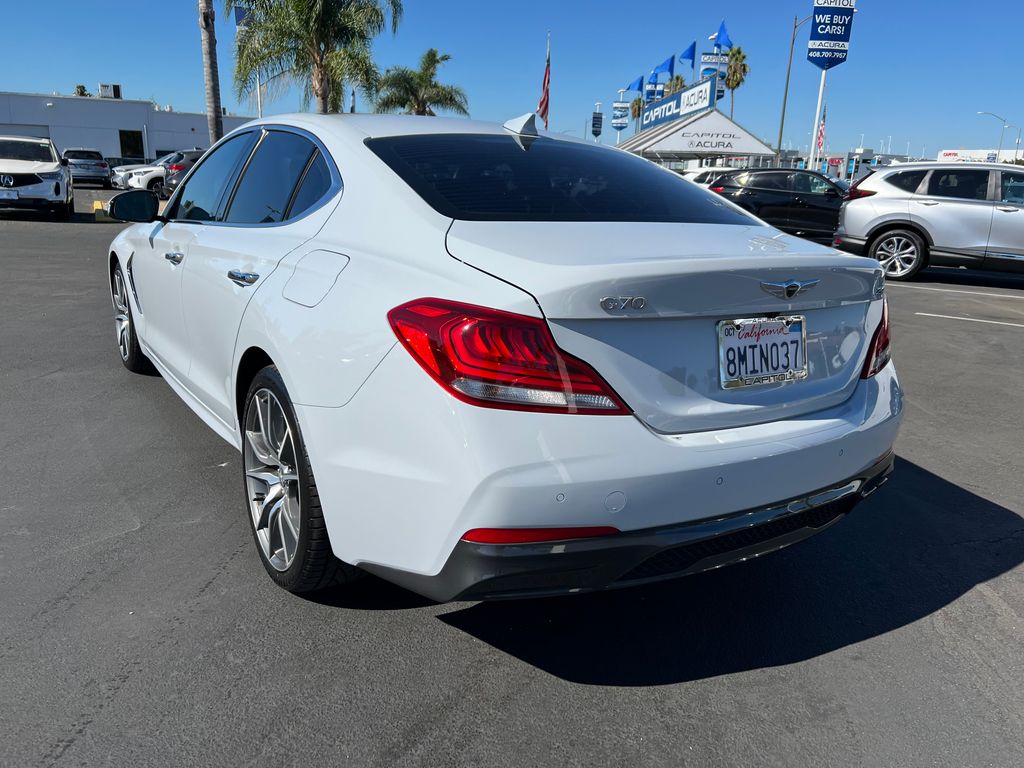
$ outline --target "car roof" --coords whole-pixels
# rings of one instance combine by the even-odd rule
[[[1009,164],[1005,163],[985,162],[949,162],[923,161],[925,162],[900,163],[896,165],[874,167],[875,172],[888,171],[919,170],[962,168],[969,169],[995,170],[1006,169]]]
[[[36,137],[14,136],[0,135],[0,140],[11,141],[19,141],[29,143],[43,143],[48,144],[52,143],[50,139],[45,137]]]

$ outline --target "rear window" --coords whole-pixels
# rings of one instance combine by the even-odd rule
[[[470,134],[433,134],[369,139],[365,144],[440,214],[462,220],[499,221],[676,222],[691,223],[752,224],[751,219],[735,211],[714,196],[638,157],[593,145],[547,138],[524,139],[525,150],[513,136]]]
[[[99,151],[77,150],[66,150],[64,153],[64,157],[68,159],[83,160],[94,160],[101,161],[104,159]]]
[[[0,158],[4,159],[37,162],[51,163],[56,161],[49,144],[24,141],[0,140]]]
[[[886,182],[908,193],[915,193],[921,182],[924,178],[927,172],[926,170],[917,170],[900,172],[890,175],[885,178]]]

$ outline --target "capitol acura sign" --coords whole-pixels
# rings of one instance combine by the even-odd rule
[[[666,122],[690,115],[699,111],[711,109],[715,103],[716,90],[715,85],[716,78],[710,78],[658,101],[648,104],[642,112],[640,130],[644,130]]]
[[[712,156],[741,156],[774,154],[772,149],[719,111],[713,110],[703,114],[693,116],[674,130],[662,131],[662,136],[642,150],[645,155]]]

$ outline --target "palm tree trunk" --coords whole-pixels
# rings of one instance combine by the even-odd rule
[[[211,146],[223,136],[223,126],[216,47],[215,16],[211,0],[198,0],[199,16],[199,23],[201,30],[204,76],[209,137]]]
[[[733,117],[734,107],[734,99],[735,89],[730,89],[730,119],[734,118]]]
[[[329,114],[329,94],[330,90],[329,86],[328,77],[322,62],[314,62],[311,76],[311,87],[316,103],[317,112],[321,114]]]

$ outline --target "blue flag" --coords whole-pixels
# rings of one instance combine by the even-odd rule
[[[622,90],[627,91],[643,91],[643,79],[641,75],[633,81],[625,88]]]
[[[728,35],[724,19],[723,20],[717,33],[709,38],[713,40],[715,45],[724,48],[729,48],[733,47],[732,42]]]
[[[696,47],[696,42],[694,41],[679,57],[679,61],[682,62],[688,60],[695,63]]]
[[[675,57],[671,56],[653,69],[648,80],[649,83],[653,83],[657,82],[659,73],[666,72],[668,73],[670,80],[674,73],[674,67]]]

